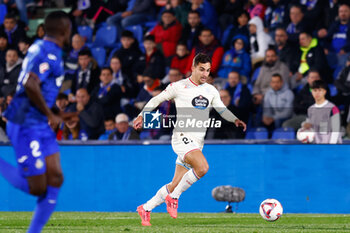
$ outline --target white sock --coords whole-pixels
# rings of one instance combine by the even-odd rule
[[[192,184],[199,180],[199,177],[196,175],[194,170],[192,169],[189,170],[189,171],[185,173],[181,180],[174,190],[170,195],[173,199],[174,198],[178,199],[182,193],[188,189]]]
[[[166,186],[168,185],[164,185],[157,191],[156,195],[151,198],[147,203],[143,205],[143,207],[146,211],[150,211],[156,207],[164,202],[166,197],[168,194],[168,190]]]

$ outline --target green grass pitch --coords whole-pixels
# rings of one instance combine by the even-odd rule
[[[207,232],[216,232],[220,233],[227,232],[269,232],[299,232],[311,233],[316,232],[350,232],[350,215],[303,214],[284,214],[281,219],[275,222],[267,222],[261,218],[259,214],[228,214],[220,213],[216,214],[208,213],[179,213],[178,218],[173,220],[167,213],[152,213],[151,218],[152,227],[142,227],[137,213],[123,213],[117,212],[113,213],[95,212],[56,212],[44,229],[43,233],[48,232],[70,232],[74,233],[87,232],[174,232],[188,233]],[[30,221],[32,212],[0,212],[0,232],[23,233],[25,232]]]

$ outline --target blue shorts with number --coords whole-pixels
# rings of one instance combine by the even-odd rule
[[[53,154],[59,151],[58,144],[56,140],[56,136],[49,126],[48,124],[39,126],[36,128],[30,128],[20,125],[9,122],[7,124],[7,133],[15,151],[18,168],[21,174],[26,177],[44,174],[46,171],[46,166],[45,157]]]

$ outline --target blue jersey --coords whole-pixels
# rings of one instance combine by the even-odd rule
[[[46,128],[48,123],[47,117],[32,103],[30,101],[25,91],[24,85],[28,77],[29,72],[35,73],[40,79],[41,92],[48,107],[51,108],[55,103],[55,101],[64,78],[64,71],[62,59],[62,51],[60,47],[53,42],[45,40],[37,40],[29,49],[22,65],[22,69],[18,79],[18,84],[16,89],[16,93],[8,108],[5,113],[5,116],[10,122],[32,128]]]

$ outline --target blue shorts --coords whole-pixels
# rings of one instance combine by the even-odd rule
[[[7,133],[14,148],[17,162],[19,170],[23,176],[27,177],[30,176],[34,176],[44,174],[46,171],[46,166],[45,157],[53,154],[59,152],[58,144],[56,140],[56,136],[49,126],[44,125],[40,127],[36,128],[32,128],[24,127],[20,125],[9,122],[7,124]]]

